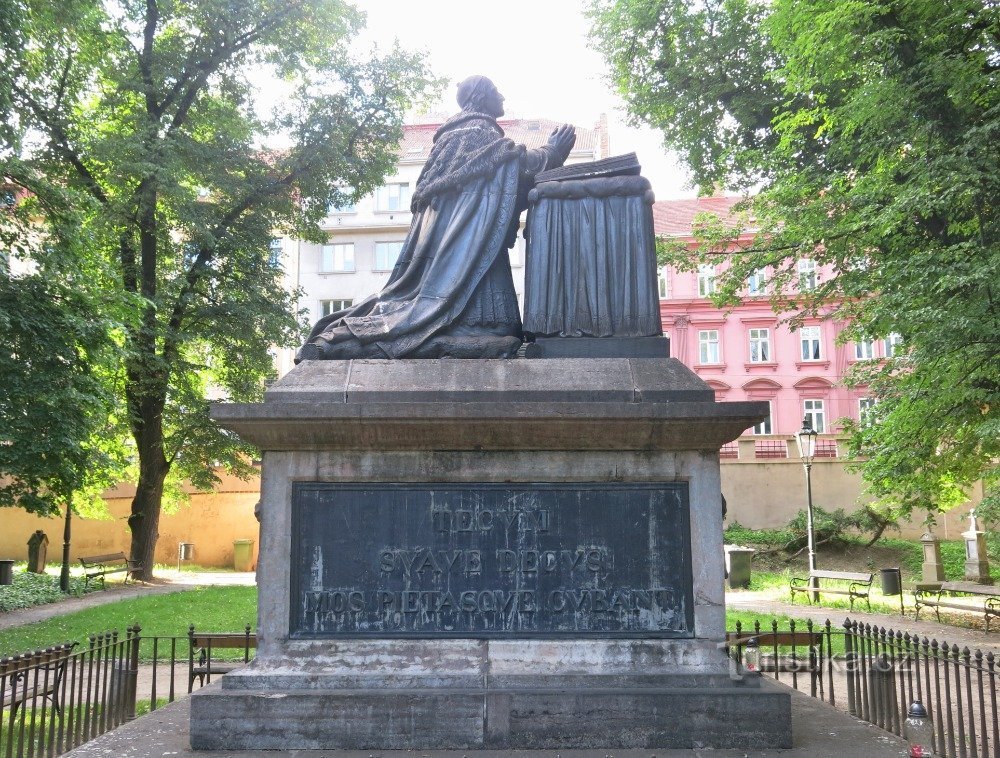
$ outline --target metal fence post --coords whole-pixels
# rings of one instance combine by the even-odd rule
[[[126,721],[134,720],[136,716],[138,666],[141,628],[138,623],[127,630],[128,648],[127,686],[124,717]]]

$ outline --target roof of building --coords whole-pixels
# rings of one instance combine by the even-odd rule
[[[516,143],[525,145],[530,149],[538,148],[545,144],[553,130],[562,125],[558,122],[542,119],[500,118],[498,123],[508,137]],[[404,137],[400,151],[401,159],[420,159],[428,156],[433,143],[434,134],[442,123],[441,119],[431,123],[409,124],[404,126]],[[598,124],[596,129],[576,128],[577,139],[574,148],[574,152],[586,151],[591,152],[600,148],[600,129],[602,125]]]
[[[696,213],[714,213],[724,220],[731,218],[733,206],[744,198],[737,196],[714,195],[692,199],[669,200],[656,202],[652,206],[654,231],[657,236],[683,236],[691,234]]]

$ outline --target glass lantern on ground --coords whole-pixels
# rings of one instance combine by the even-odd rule
[[[910,758],[930,758],[934,757],[933,748],[933,725],[925,706],[918,700],[912,703],[907,712],[907,718],[904,724],[904,736],[908,743]]]
[[[759,641],[755,636],[747,640],[743,653],[744,655],[743,663],[745,672],[749,674],[760,675],[760,652]]]
[[[815,544],[812,495],[811,486],[811,467],[815,454],[817,432],[813,429],[810,417],[806,415],[803,421],[803,428],[795,434],[800,455],[805,469],[807,493],[807,528],[808,554],[810,577],[809,584],[812,589],[811,598],[812,602],[818,602],[818,597],[816,579],[811,575],[816,569]]]

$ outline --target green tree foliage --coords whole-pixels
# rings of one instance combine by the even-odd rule
[[[803,315],[822,312],[847,324],[846,339],[902,338],[889,361],[862,365],[848,381],[869,386],[878,403],[867,425],[851,424],[853,451],[870,488],[887,512],[947,508],[978,479],[985,483],[984,516],[1000,517],[1000,206],[1000,6],[993,0],[884,0],[707,0],[594,0],[593,35],[634,118],[662,129],[668,146],[680,151],[700,185],[717,182],[756,193],[740,222],[720,235],[717,224],[707,224],[699,252],[703,259],[726,263],[729,271],[720,288],[719,303],[737,301],[752,270],[768,271],[775,309],[789,314],[792,325]],[[806,258],[836,270],[813,290],[799,286],[796,262]],[[752,247],[734,245],[737,233],[756,231]]]
[[[102,311],[116,314],[121,360],[108,381],[115,381],[122,414],[134,443],[137,491],[131,508],[132,558],[151,568],[163,493],[184,479],[203,489],[215,484],[217,466],[248,476],[253,451],[209,420],[208,388],[234,401],[257,400],[272,369],[271,346],[295,344],[302,329],[280,267],[269,260],[269,241],[281,233],[319,240],[318,222],[329,205],[374,190],[394,164],[404,110],[434,87],[419,57],[396,49],[355,58],[349,52],[364,17],[338,0],[5,0],[0,19],[18,19],[0,30],[22,43],[17,53],[5,53],[7,66],[0,76],[0,106],[12,114],[0,153],[28,183],[36,176],[63,190],[69,206],[80,212],[76,228],[54,224],[50,230],[92,261],[88,268]],[[262,148],[282,139],[282,150]]]

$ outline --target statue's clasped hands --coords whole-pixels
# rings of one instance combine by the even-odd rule
[[[576,138],[575,127],[569,124],[564,124],[553,131],[548,140],[548,146],[552,149],[553,165],[549,167],[561,166],[565,161],[569,155],[575,143]]]

